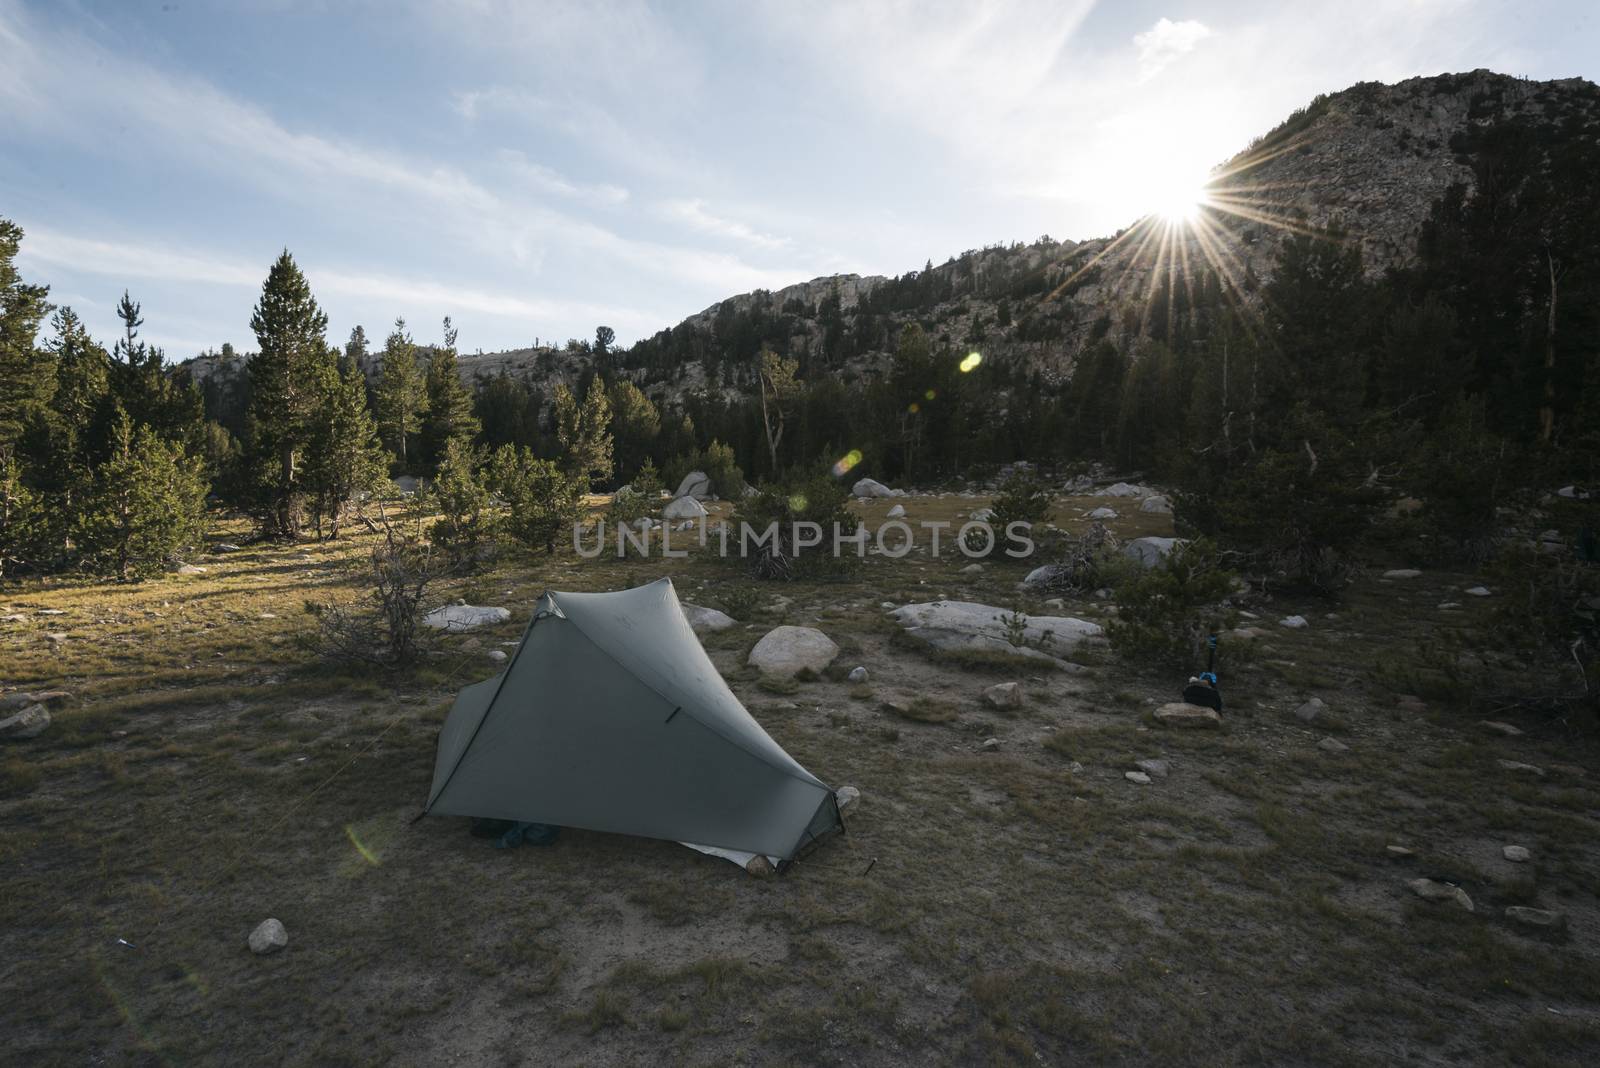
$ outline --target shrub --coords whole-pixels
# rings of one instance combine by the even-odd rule
[[[965,547],[969,554],[993,555],[1007,544],[1006,531],[1011,523],[1018,522],[1034,525],[1043,522],[1048,514],[1051,502],[1051,488],[1028,469],[1018,468],[1001,484],[999,493],[990,509],[990,515],[987,521],[994,534],[988,553],[982,553],[986,540],[982,531],[968,531]]]
[[[608,525],[613,528],[629,524],[654,512],[659,505],[664,487],[653,461],[647,458],[629,485],[620,488],[614,495],[606,514]]]
[[[428,586],[453,570],[445,559],[413,532],[397,531],[380,507],[381,528],[385,537],[374,549],[368,562],[372,593],[364,604],[352,605],[307,601],[306,610],[317,620],[317,629],[303,640],[317,652],[332,659],[366,663],[393,669],[415,663],[423,649],[421,623]]]
[[[507,536],[530,550],[541,547],[553,554],[556,538],[582,514],[582,496],[587,480],[586,472],[571,477],[552,461],[537,458],[525,447],[505,445],[493,454],[489,467],[489,487],[508,506],[500,524]]]
[[[1236,575],[1221,568],[1215,546],[1203,540],[1176,547],[1163,563],[1140,574],[1117,590],[1117,617],[1107,625],[1107,635],[1114,651],[1128,659],[1153,660],[1168,666],[1187,667],[1201,663],[1208,636],[1234,624],[1236,614],[1223,603],[1234,591]]]
[[[841,533],[854,533],[859,521],[846,507],[847,490],[825,474],[810,477],[792,476],[781,483],[764,486],[760,492],[741,501],[733,518],[733,531],[742,532],[741,524],[747,525],[756,537],[762,537],[772,527],[775,535],[765,539],[756,552],[750,569],[757,578],[784,580],[839,571],[849,566],[850,555],[833,555],[833,534],[836,523]],[[814,523],[822,530],[822,543],[802,549],[796,545],[794,536],[796,523]]]
[[[436,476],[426,487],[426,506],[442,516],[429,527],[429,538],[435,546],[444,552],[454,567],[465,567],[474,565],[480,552],[491,541],[493,524],[489,493],[479,472],[480,456],[477,450],[458,437],[447,440],[444,454]]]

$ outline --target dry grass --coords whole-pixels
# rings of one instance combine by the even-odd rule
[[[551,847],[498,851],[446,818],[410,824],[431,776],[435,734],[456,688],[492,672],[486,651],[516,638],[542,588],[616,589],[670,572],[684,599],[708,605],[747,584],[738,569],[698,554],[668,562],[508,556],[440,592],[513,608],[509,624],[447,639],[445,652],[406,677],[360,676],[308,662],[295,643],[305,599],[350,596],[365,535],[330,545],[259,547],[194,560],[209,572],[124,587],[60,580],[4,590],[0,602],[29,620],[0,626],[6,688],[64,687],[78,695],[41,739],[0,749],[0,1010],[9,1061],[31,1064],[842,1063],[1583,1063],[1599,1057],[1600,803],[1594,741],[1539,722],[1511,740],[1482,733],[1460,705],[1462,669],[1440,650],[1481,647],[1490,607],[1448,595],[1470,577],[1431,574],[1407,586],[1362,582],[1337,607],[1280,600],[1263,607],[1264,646],[1246,665],[1224,660],[1228,731],[1187,733],[1149,728],[1142,714],[1181,682],[1107,658],[1082,675],[1042,671],[1038,662],[951,663],[899,642],[880,605],[951,597],[1009,606],[1025,564],[992,563],[967,576],[961,559],[868,559],[850,582],[761,587],[736,628],[706,640],[716,664],[774,738],[823,779],[863,789],[846,837],[825,844],[779,880],[761,881],[674,844],[569,830]],[[822,627],[873,677],[857,688],[834,672],[773,688],[742,665],[751,642],[783,622]],[[1502,918],[1510,903],[1560,909],[1571,921],[1564,937],[1534,938]],[[1473,914],[1416,899],[1403,884],[1421,874],[1460,883],[1476,904]],[[1311,695],[1327,700],[1346,754],[1317,750],[1329,726],[1300,724],[1291,711]],[[1006,678],[1024,682],[1028,703],[1009,718],[979,706],[982,687]],[[288,951],[255,959],[244,938],[268,914],[287,924]],[[911,518],[952,518],[984,502],[945,496],[904,500]],[[1134,761],[1159,756],[1172,774],[1145,787],[1124,779]],[[1507,775],[1501,757],[1546,766],[1542,780]],[[1273,620],[1295,611],[1313,620],[1309,631],[1279,631]],[[1499,850],[1513,841],[1533,850],[1532,864],[1508,864]],[[1431,698],[1426,714],[1395,705],[1404,691]],[[1158,517],[1134,516],[1124,533],[1156,532]],[[909,717],[879,708],[892,695],[909,695]],[[1103,608],[1084,601],[1066,610],[1093,619]]]

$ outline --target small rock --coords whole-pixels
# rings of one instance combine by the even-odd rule
[[[1148,785],[1152,781],[1150,775],[1142,771],[1125,771],[1124,776],[1128,781],[1142,785]]]
[[[982,564],[978,563],[972,563],[960,569],[960,573],[965,574],[976,574],[981,573],[984,569]]]
[[[863,666],[857,666],[850,671],[847,677],[848,681],[855,684],[863,684],[869,682],[869,671]]]
[[[1504,859],[1514,863],[1527,863],[1530,858],[1530,851],[1525,847],[1518,845],[1506,845],[1502,851]]]
[[[504,662],[508,659],[508,655],[503,650],[495,649],[489,651],[486,655],[492,662]]]
[[[697,633],[715,632],[727,629],[735,625],[736,621],[725,613],[718,610],[689,603],[683,601],[680,605],[681,611],[693,630]]]
[[[1504,770],[1515,773],[1530,775],[1537,777],[1544,777],[1545,773],[1544,769],[1534,765],[1516,761],[1502,759],[1497,761],[1498,765]]]
[[[1150,514],[1168,515],[1172,514],[1172,506],[1168,497],[1157,495],[1145,499],[1140,506],[1141,513]]]
[[[457,604],[436,609],[423,616],[423,623],[431,628],[452,631],[463,631],[486,625],[501,623],[510,619],[511,614],[508,609],[500,607],[479,607],[463,604]]]
[[[1523,906],[1508,906],[1505,911],[1505,918],[1520,925],[1549,930],[1560,930],[1566,926],[1566,918],[1562,913]]]
[[[1088,513],[1088,518],[1098,520],[1107,520],[1116,519],[1119,517],[1117,512],[1111,508],[1102,506],[1094,509]]]
[[[857,806],[861,797],[859,789],[853,786],[846,785],[839,788],[835,791],[836,804],[841,813],[848,811]]]
[[[191,576],[198,575],[203,575],[207,573],[207,568],[190,564],[184,563],[174,569],[174,574]]]
[[[1143,759],[1136,762],[1136,767],[1144,773],[1152,777],[1166,779],[1169,773],[1169,765],[1165,760],[1155,759]]]
[[[256,955],[264,955],[276,952],[286,947],[289,941],[284,925],[275,918],[269,918],[260,923],[249,936],[249,947]]]
[[[1409,858],[1415,855],[1414,851],[1410,848],[1395,844],[1390,844],[1385,847],[1386,853],[1392,857],[1401,858]]]
[[[1301,629],[1309,626],[1308,622],[1302,615],[1292,615],[1284,618],[1279,621],[1280,626],[1290,629]]]
[[[1491,596],[1491,591],[1487,588],[1480,585],[1462,591],[1467,595],[1477,597],[1486,597]]]
[[[36,737],[48,729],[51,724],[51,718],[44,704],[36,703],[0,720],[0,740],[24,740]]]
[[[750,859],[745,866],[747,872],[753,877],[765,879],[775,875],[775,870],[769,859],[765,856],[758,854]]]
[[[886,514],[886,518],[893,519],[904,518],[906,514],[905,509],[903,505],[895,504]]]
[[[1349,751],[1349,746],[1332,737],[1327,737],[1318,742],[1318,748],[1323,751],[1331,753],[1341,753]]]
[[[1393,569],[1383,573],[1383,578],[1393,580],[1407,580],[1419,577],[1423,573],[1417,569]]]
[[[16,692],[0,696],[0,711],[10,711],[36,704],[42,704],[50,706],[57,706],[71,700],[73,696],[71,692],[63,690],[46,690],[31,693]]]
[[[1219,713],[1213,709],[1180,702],[1165,704],[1156,709],[1153,714],[1156,720],[1166,726],[1182,728],[1216,729],[1222,725],[1222,719]]]
[[[985,703],[996,709],[1014,709],[1022,706],[1024,697],[1018,682],[1009,682],[994,685],[987,688],[982,695]]]
[[[46,632],[44,636],[48,642],[55,643],[60,643],[64,642],[68,639],[68,635],[64,632]]]
[[[240,546],[236,544],[225,542],[221,542],[213,546],[212,551],[215,553],[230,553],[242,551]]]
[[[1305,723],[1310,724],[1319,720],[1327,710],[1326,704],[1319,698],[1313,697],[1295,709],[1294,716]]]
[[[984,740],[980,747],[980,751],[987,752],[995,752],[1000,748],[1000,744],[997,738],[991,737]]]
[[[1044,606],[1056,611],[1060,611],[1065,609],[1065,601],[1061,598],[1049,598],[1044,601]]]
[[[1427,900],[1438,901],[1452,900],[1469,912],[1474,911],[1473,904],[1469,896],[1462,888],[1446,883],[1424,878],[1408,881],[1408,885],[1418,896]]]
[[[803,669],[821,673],[839,653],[839,647],[822,632],[813,628],[786,625],[775,628],[762,638],[750,652],[747,662],[765,674],[783,677],[792,677]]]
[[[1522,736],[1523,731],[1513,725],[1500,721],[1493,721],[1485,720],[1479,722],[1479,726],[1489,732],[1509,737]]]
[[[675,520],[693,520],[705,517],[709,514],[706,508],[694,496],[682,496],[668,504],[662,511],[663,518],[670,521]]]

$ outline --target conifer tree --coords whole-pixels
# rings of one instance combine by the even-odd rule
[[[188,457],[180,445],[168,443],[149,427],[134,427],[125,412],[119,412],[112,430],[111,452],[106,461],[97,468],[89,495],[78,517],[79,540],[91,565],[107,568],[123,580],[155,573],[175,553],[202,533],[207,488],[201,463]]]
[[[417,364],[415,344],[405,330],[404,319],[397,319],[394,328],[386,339],[376,397],[378,424],[381,438],[398,459],[402,470],[408,470],[412,453],[411,444],[421,427],[423,414],[427,411],[426,383]]]
[[[587,483],[585,478],[568,476],[554,461],[536,458],[529,449],[506,445],[495,451],[491,459],[488,482],[490,489],[508,505],[502,522],[507,535],[531,549],[543,546],[550,554],[564,528],[581,515],[581,497]]]
[[[429,537],[434,546],[445,552],[454,567],[467,566],[475,562],[479,551],[490,538],[493,517],[489,492],[478,470],[480,460],[479,451],[459,437],[448,441],[435,478],[428,484],[427,503],[442,515],[429,529]]]
[[[597,378],[591,381],[580,404],[564,384],[557,385],[553,393],[553,400],[558,442],[563,451],[562,469],[587,491],[595,479],[607,479],[613,471],[613,439],[610,429],[610,406],[603,383]]]
[[[423,425],[422,435],[428,462],[435,465],[442,460],[448,443],[453,440],[471,443],[481,428],[473,409],[472,397],[460,380],[459,361],[456,347],[457,331],[447,316],[443,324],[443,343],[433,351],[426,374],[427,415]]]
[[[14,265],[23,235],[21,227],[0,217],[0,460],[7,456],[33,417],[41,412],[50,399],[55,387],[55,378],[51,371],[49,354],[36,348],[35,339],[39,324],[48,310],[48,287],[25,284]]]
[[[333,375],[330,391],[315,417],[311,431],[304,479],[311,502],[317,537],[325,535],[330,539],[336,537],[347,505],[360,494],[376,489],[386,474],[386,457],[366,402],[365,376],[351,363],[341,373]]]
[[[138,339],[138,329],[143,323],[140,306],[126,291],[116,310],[124,325],[124,337],[114,345],[108,377],[112,395],[134,424],[148,426],[169,441],[198,445],[204,417],[203,397],[190,381],[176,379],[165,366],[163,351]]]
[[[330,392],[336,369],[325,340],[327,319],[311,293],[310,285],[286,249],[271,268],[250,322],[260,349],[249,361],[254,439],[252,443],[261,516],[270,534],[293,537],[300,530],[304,490],[303,463],[316,414]]]

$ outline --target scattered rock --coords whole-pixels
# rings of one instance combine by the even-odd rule
[[[1144,500],[1141,504],[1140,509],[1141,513],[1168,515],[1172,514],[1172,505],[1167,497],[1160,495],[1155,495]]]
[[[175,574],[188,576],[203,575],[207,573],[207,569],[204,567],[184,563],[177,566],[174,570]]]
[[[696,470],[688,473],[682,480],[673,496],[677,498],[691,497],[701,501],[712,494],[712,483],[707,473]],[[723,492],[730,492],[734,487],[724,487]]]
[[[759,854],[752,857],[745,865],[746,871],[753,877],[765,879],[774,876],[776,871],[769,859],[765,856]]]
[[[1414,851],[1407,847],[1395,844],[1390,844],[1385,846],[1385,850],[1388,855],[1397,858],[1409,858],[1415,855]]]
[[[1150,775],[1142,771],[1125,771],[1124,774],[1125,779],[1136,784],[1147,785],[1152,781]]]
[[[983,572],[983,565],[979,563],[972,563],[960,569],[960,573],[965,574],[977,574]]]
[[[1487,597],[1492,595],[1489,589],[1480,585],[1462,591],[1467,595],[1477,597]]]
[[[838,809],[842,813],[852,810],[858,805],[861,796],[859,789],[853,786],[846,785],[839,788],[835,791],[835,798]]]
[[[870,478],[864,478],[857,481],[853,486],[851,491],[854,496],[865,498],[886,498],[903,495],[903,491],[895,491]]]
[[[1142,566],[1147,568],[1157,566],[1169,556],[1175,548],[1188,543],[1184,539],[1156,537],[1134,538],[1123,547],[1124,555],[1136,561]]]
[[[30,693],[16,692],[0,696],[0,712],[18,709],[37,704],[58,706],[72,699],[73,695],[67,690],[47,690]]]
[[[1084,640],[1102,636],[1101,626],[1071,617],[1028,616],[1020,635],[1023,645],[1012,645],[1010,633],[1000,619],[1008,610],[978,603],[955,601],[937,601],[902,606],[889,613],[905,630],[906,634],[940,650],[972,650],[1004,653],[1054,662],[1064,670],[1079,671],[1079,666],[1057,659],[1055,654],[1068,652]]]
[[[1510,760],[1502,759],[1497,761],[1498,765],[1504,770],[1515,773],[1529,775],[1542,778],[1545,774],[1544,769],[1531,764]]]
[[[1045,607],[1059,611],[1065,609],[1065,601],[1060,597],[1046,599],[1043,603]]]
[[[1159,722],[1169,727],[1211,729],[1220,728],[1222,721],[1220,714],[1213,709],[1180,702],[1163,704],[1153,712],[1153,716]]]
[[[1505,909],[1505,918],[1520,925],[1548,930],[1560,930],[1566,927],[1566,917],[1558,912],[1523,906],[1510,906]]]
[[[869,680],[869,671],[863,666],[857,666],[850,671],[847,677],[848,681],[854,684],[866,684]]]
[[[1268,636],[1269,632],[1261,628],[1255,627],[1242,627],[1233,629],[1227,632],[1227,636],[1236,640],[1247,641],[1254,641]]]
[[[669,521],[698,519],[709,515],[708,510],[695,498],[691,496],[683,496],[674,500],[663,509],[662,515],[664,519]]]
[[[1332,737],[1325,737],[1318,744],[1318,748],[1323,751],[1331,753],[1341,753],[1349,751],[1349,746]]]
[[[502,650],[497,649],[489,651],[486,655],[492,661],[497,663],[504,662],[508,659],[507,653]]]
[[[423,618],[424,624],[432,628],[455,632],[469,630],[481,626],[501,623],[510,620],[511,614],[508,609],[500,607],[484,607],[459,604],[438,608],[426,614]]]
[[[1036,588],[1047,589],[1055,585],[1059,579],[1066,579],[1071,577],[1071,569],[1061,564],[1047,564],[1031,570],[1022,581],[1023,586]]]
[[[1292,615],[1284,618],[1279,621],[1280,626],[1290,629],[1300,629],[1308,627],[1309,623],[1303,616],[1297,615]]]
[[[682,602],[680,606],[683,614],[693,630],[697,633],[715,632],[727,629],[736,625],[736,620],[724,613],[715,609]]]
[[[414,495],[420,487],[420,481],[417,477],[409,475],[402,475],[392,479],[392,483],[398,492],[406,496]]]
[[[1122,498],[1143,497],[1148,495],[1148,491],[1144,488],[1137,485],[1124,482],[1118,482],[1110,486],[1095,492],[1093,496],[1115,497]]]
[[[1118,512],[1111,508],[1102,506],[1094,509],[1088,513],[1088,518],[1098,520],[1109,520],[1119,518]]]
[[[288,943],[288,936],[284,925],[275,918],[269,918],[260,923],[249,936],[249,947],[256,955],[264,955],[276,952],[286,947]]]
[[[1319,698],[1313,697],[1295,709],[1294,716],[1298,719],[1308,724],[1317,722],[1327,711],[1327,705]]]
[[[979,749],[984,752],[995,752],[1000,748],[1000,744],[997,738],[991,737],[984,740]]]
[[[1508,845],[1503,847],[1502,853],[1505,860],[1515,863],[1527,863],[1530,858],[1530,851],[1525,847],[1518,845]]]
[[[212,552],[217,554],[230,553],[242,551],[242,548],[237,544],[225,542],[216,543],[212,548]]]
[[[1419,577],[1423,573],[1417,569],[1393,569],[1383,573],[1383,578],[1393,580],[1407,580]]]
[[[0,616],[0,623],[18,623],[25,622],[28,618],[25,614],[17,613],[9,613]]]
[[[1426,878],[1410,880],[1407,884],[1418,896],[1430,901],[1453,901],[1469,912],[1475,911],[1469,895],[1460,887]]]
[[[969,518],[974,521],[981,522],[988,522],[993,518],[995,513],[992,508],[985,507],[976,510],[971,513]]]
[[[984,702],[995,709],[1015,709],[1023,706],[1024,696],[1019,683],[1015,682],[1008,682],[993,685],[984,690],[982,697]]]
[[[40,616],[53,617],[63,616],[67,614],[64,609],[44,609],[38,610],[36,614]]]
[[[38,736],[48,729],[51,723],[51,718],[44,704],[36,703],[0,720],[0,740],[8,741],[30,739]]]
[[[1522,735],[1523,731],[1513,725],[1500,721],[1482,720],[1478,725],[1486,731],[1508,737],[1514,737]]]
[[[64,632],[45,632],[44,636],[47,641],[53,644],[57,644],[65,642],[68,638],[68,634]]]
[[[786,625],[775,628],[762,638],[751,651],[747,662],[765,674],[782,677],[792,677],[803,669],[821,673],[839,653],[839,647],[822,632],[813,628]]]
[[[1165,760],[1155,759],[1143,759],[1136,762],[1136,767],[1149,776],[1164,779],[1168,777],[1169,771],[1169,765]]]

